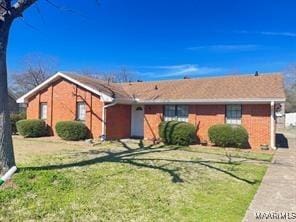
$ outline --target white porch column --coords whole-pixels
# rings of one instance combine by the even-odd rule
[[[106,138],[106,134],[105,136],[106,132],[106,115],[105,104],[103,104],[102,109],[102,118],[101,133],[101,139],[103,142]]]
[[[275,109],[275,104],[273,100],[270,105],[271,110],[270,117],[270,134],[271,132],[270,139],[270,145],[271,149],[276,149],[275,142],[276,133],[275,132],[275,112],[274,107]]]

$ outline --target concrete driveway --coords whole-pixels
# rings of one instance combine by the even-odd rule
[[[269,167],[265,176],[250,206],[246,213],[244,220],[245,222],[264,221],[296,221],[296,133],[289,131],[279,132],[286,136],[279,136],[283,141],[282,147],[277,150],[272,163]]]

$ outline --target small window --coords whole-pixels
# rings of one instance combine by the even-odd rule
[[[175,120],[176,116],[175,110],[175,106],[173,105],[169,105],[165,106],[165,111],[164,115],[165,117],[165,121],[168,121]]]
[[[239,124],[237,125],[241,124],[242,110],[242,106],[238,104],[234,104],[236,105],[227,105],[226,108],[226,123],[229,124]]]
[[[188,119],[188,106],[184,105],[178,105],[176,108],[177,116],[177,120],[180,121],[186,121],[187,123]]]
[[[178,121],[188,121],[188,106],[184,105],[169,105],[165,106],[165,111],[164,113],[165,121],[177,120]]]
[[[76,120],[83,121],[85,121],[86,113],[86,107],[84,102],[77,102],[77,108],[76,106],[77,111],[76,116],[77,114],[76,119]]]
[[[39,118],[43,120],[46,120],[47,118],[47,103],[40,103],[40,107]]]

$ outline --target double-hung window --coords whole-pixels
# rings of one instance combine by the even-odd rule
[[[85,121],[86,113],[86,106],[84,102],[77,102],[76,107],[76,120],[81,121]]]
[[[46,120],[47,118],[47,103],[40,103],[39,109],[40,107],[39,112],[39,118],[42,120]]]
[[[178,121],[188,121],[188,106],[184,105],[167,105],[165,106],[164,117],[165,121],[177,120]]]
[[[235,104],[231,105],[226,105],[226,123],[229,124],[241,124],[242,110],[242,106],[238,104]]]

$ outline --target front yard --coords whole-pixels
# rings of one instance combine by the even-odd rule
[[[182,147],[158,145],[154,146],[136,141],[127,141],[108,143],[101,145],[92,146],[82,143],[77,144],[42,140],[43,139],[23,139],[15,136],[14,141],[19,170],[12,180],[0,189],[0,221],[42,220],[47,221],[241,221],[262,179],[272,155],[266,154],[232,150],[231,164],[221,148],[206,148],[198,146],[190,147]]]

